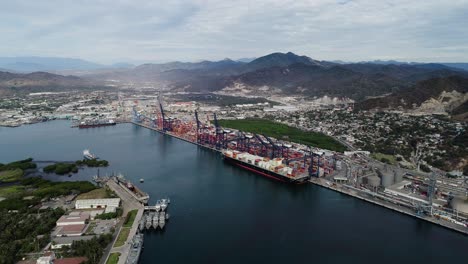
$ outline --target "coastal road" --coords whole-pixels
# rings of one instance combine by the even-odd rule
[[[108,187],[112,190],[120,197],[122,201],[123,211],[123,215],[127,215],[131,211],[137,209],[138,211],[130,230],[129,234],[126,241],[124,245],[119,247],[113,247],[108,254],[112,253],[117,252],[121,254],[119,258],[119,264],[123,264],[125,263],[129,253],[132,239],[137,232],[139,223],[143,215],[144,210],[144,206],[134,197],[126,190],[120,185],[111,179],[106,182]],[[123,224],[119,230],[119,234],[122,230]],[[113,245],[114,245],[116,240],[115,239]],[[108,255],[106,259],[107,262]]]

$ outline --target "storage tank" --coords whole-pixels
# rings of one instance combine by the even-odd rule
[[[454,197],[450,202],[450,206],[452,209],[457,211],[468,215],[468,201],[467,197]]]
[[[382,171],[379,170],[378,172],[381,179],[381,183],[383,187],[388,187],[394,184],[394,175],[392,171],[390,170],[385,170],[385,169]]]
[[[403,179],[403,175],[404,175],[403,171],[399,170],[394,170],[394,177],[395,181],[393,182],[397,183],[401,182]]]
[[[371,187],[376,187],[380,186],[381,182],[381,179],[377,176],[369,176],[368,178],[367,176],[367,181],[368,185],[373,186]]]

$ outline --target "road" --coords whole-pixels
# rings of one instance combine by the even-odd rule
[[[121,198],[122,202],[123,211],[123,215],[127,215],[131,211],[137,209],[138,212],[132,225],[130,229],[130,232],[124,245],[119,247],[114,247],[115,242],[118,235],[116,236],[111,249],[107,252],[106,262],[110,253],[117,252],[121,254],[119,258],[119,264],[125,264],[130,248],[130,243],[132,239],[138,230],[139,222],[143,215],[144,209],[144,205],[137,200],[125,189],[121,185],[117,184],[114,180],[110,179],[106,183],[108,187],[112,190]],[[123,224],[120,224],[120,228],[118,229],[118,233],[120,233],[122,229]]]

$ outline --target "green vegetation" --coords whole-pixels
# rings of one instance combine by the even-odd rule
[[[1,164],[0,162],[0,182],[14,182],[19,180],[23,177],[24,173],[25,170],[29,169],[33,169],[37,167],[35,163],[32,162],[32,158],[27,159],[13,162],[6,164]]]
[[[31,161],[33,160],[32,158],[28,158],[28,159],[17,161],[11,163],[5,164],[0,164],[0,171],[13,170],[18,169],[18,168],[22,170],[33,169],[37,167],[37,165]]]
[[[313,132],[308,132],[273,121],[262,119],[244,119],[242,120],[219,120],[220,125],[227,128],[237,129],[248,132],[262,134],[279,139],[283,139],[298,143],[331,150],[342,152],[347,148],[330,137],[321,133]]]
[[[24,209],[14,213],[10,213],[4,209],[0,210],[0,263],[16,263],[21,257],[23,255],[30,252],[36,252],[42,249],[50,240],[49,234],[54,227],[56,220],[65,212],[59,208],[54,210],[50,209],[43,211],[39,211],[36,209]]]
[[[395,165],[397,160],[395,156],[387,154],[379,153],[373,153],[372,152],[371,157],[384,163]]]
[[[107,167],[109,164],[109,162],[105,160],[100,160],[94,159],[90,160],[84,159],[83,160],[79,160],[74,163],[58,163],[49,165],[43,168],[43,171],[47,173],[55,173],[59,175],[63,175],[71,173],[76,173],[78,172],[78,168],[79,166],[100,167]]]
[[[115,193],[109,189],[107,188],[97,188],[99,189],[95,189],[89,192],[80,194],[76,199],[95,199],[108,198],[112,198],[117,197]]]
[[[136,216],[138,212],[138,210],[134,209],[136,210],[129,211],[127,215],[124,223],[124,227],[130,227],[132,226]]]
[[[107,264],[117,264],[120,256],[120,253],[119,253],[115,252],[117,253],[112,253],[110,254],[108,259],[106,263]]]
[[[112,240],[112,234],[106,234],[95,237],[90,240],[82,241],[74,241],[71,247],[62,247],[63,257],[73,257],[84,256],[88,258],[88,261],[85,263],[94,264],[98,264],[104,252],[103,250]]]
[[[95,219],[99,219],[106,220],[116,218],[121,216],[123,212],[124,211],[120,208],[117,208],[115,212],[104,213],[96,216]]]
[[[424,172],[428,173],[432,171],[429,166],[425,165],[426,164],[421,164],[420,166],[420,170]]]
[[[7,199],[0,201],[0,210],[5,209],[12,210],[25,209],[31,206],[37,205],[41,199],[56,197],[73,193],[79,193],[88,192],[97,188],[91,183],[86,181],[70,182],[52,182],[39,178],[27,178],[20,181],[21,185],[17,186],[2,187],[0,193],[6,193]],[[34,196],[34,199],[24,200],[22,199],[27,196]]]
[[[130,228],[124,227],[122,227],[120,232],[118,236],[114,245],[114,247],[119,247],[124,245],[128,237],[130,230]]]
[[[9,198],[7,197],[13,196],[18,193],[20,193],[24,191],[24,187],[22,186],[8,186],[6,187],[0,187],[0,197]]]
[[[76,161],[76,165],[80,166],[85,165],[91,167],[107,167],[109,164],[109,162],[105,160],[101,160],[93,159],[90,160],[86,159],[82,159],[84,160],[80,160]]]
[[[17,169],[9,170],[0,172],[0,181],[3,182],[14,182],[20,180],[23,175],[23,170],[18,168]]]
[[[78,166],[77,168],[76,164],[70,163],[57,163],[55,164],[49,165],[45,167],[44,167],[43,171],[47,173],[49,173],[53,172],[60,175],[66,175],[64,174],[74,173],[78,172]]]

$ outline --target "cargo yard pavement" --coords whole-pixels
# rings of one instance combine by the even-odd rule
[[[128,235],[123,246],[115,247],[116,242],[119,235],[117,235],[112,248],[108,254],[106,258],[104,264],[108,258],[110,253],[120,253],[118,264],[125,264],[130,248],[130,243],[128,243],[132,241],[133,236],[137,233],[138,229],[139,222],[142,217],[144,209],[144,205],[142,204],[131,195],[118,184],[113,180],[107,180],[106,185],[120,197],[122,201],[123,208],[124,214],[122,215],[127,215],[131,211],[137,209],[138,211],[131,227]],[[118,233],[122,232],[123,229],[129,229],[122,224],[119,228]]]

